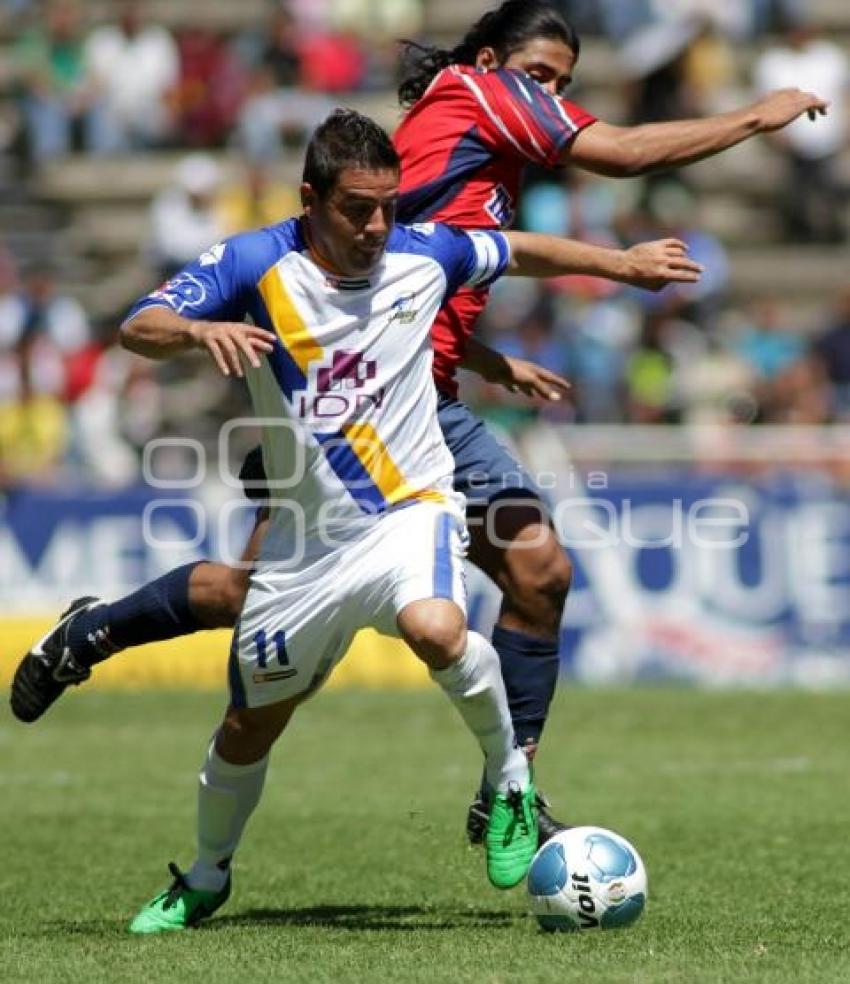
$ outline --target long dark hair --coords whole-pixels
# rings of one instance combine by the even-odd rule
[[[424,93],[435,76],[448,65],[455,64],[473,65],[480,50],[485,47],[492,47],[501,63],[532,40],[539,38],[547,38],[563,41],[578,58],[580,47],[579,35],[552,5],[544,0],[505,0],[500,7],[485,14],[473,25],[457,46],[452,49],[442,49],[404,40],[403,77],[398,90],[399,103],[405,107],[412,106]]]

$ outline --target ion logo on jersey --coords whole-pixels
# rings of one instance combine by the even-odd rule
[[[331,367],[324,367],[319,369],[317,375],[317,387],[320,392],[325,393],[345,389],[359,389],[364,387],[369,380],[375,379],[377,366],[376,362],[364,360],[362,352],[353,352],[341,350],[333,352]]]

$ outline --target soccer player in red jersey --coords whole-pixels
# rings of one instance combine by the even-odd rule
[[[403,222],[438,220],[471,229],[507,227],[512,220],[524,168],[530,163],[552,168],[571,164],[602,175],[626,178],[656,169],[678,167],[711,156],[757,134],[779,129],[803,114],[825,113],[826,105],[814,95],[795,89],[780,90],[741,110],[700,119],[625,127],[608,125],[561,96],[573,77],[580,49],[578,36],[553,7],[540,0],[509,0],[482,17],[452,51],[412,46],[420,54],[400,86],[400,100],[409,110],[394,139],[403,161],[398,219]],[[557,376],[524,361],[502,357],[470,338],[477,318],[486,303],[486,291],[462,290],[440,313],[433,331],[440,425],[456,464],[455,487],[466,494],[470,510],[470,559],[501,588],[504,598],[492,641],[499,654],[516,733],[531,758],[536,750],[556,684],[559,664],[558,638],[571,575],[570,561],[558,541],[533,480],[458,399],[455,372],[460,364],[526,395],[557,398],[567,387]],[[244,600],[250,571],[199,561],[175,570],[114,604],[79,604],[22,662],[12,694],[14,712],[27,721],[39,717],[69,684],[87,679],[91,665],[128,646],[179,636],[203,628],[233,625]],[[489,796],[485,788],[469,809],[468,834],[476,842],[486,826]],[[249,495],[256,497],[263,480],[261,455],[252,453],[243,470]],[[265,527],[259,522],[244,557],[255,558]],[[541,811],[541,839],[551,835],[560,825]],[[45,662],[45,650],[58,654]],[[61,657],[63,674],[54,673]]]

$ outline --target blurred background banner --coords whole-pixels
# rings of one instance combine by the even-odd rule
[[[850,501],[834,467],[845,434],[839,429],[770,428],[754,440],[736,442],[728,431],[695,430],[710,436],[685,444],[683,429],[651,428],[655,461],[649,467],[639,445],[648,428],[542,428],[529,431],[519,452],[530,467],[544,459],[549,467],[535,472],[547,492],[558,532],[574,561],[575,575],[562,634],[562,672],[586,684],[668,680],[707,685],[794,685],[817,688],[850,685]],[[0,519],[0,590],[4,599],[5,639],[23,639],[45,613],[55,612],[83,589],[112,599],[192,558],[238,556],[248,527],[252,508],[222,484],[209,482],[190,493],[138,487],[117,492],[44,490],[8,495]],[[108,668],[120,683],[121,667],[137,682],[216,684],[209,658],[219,668],[228,643],[226,632],[152,648],[160,654],[146,672],[144,656],[127,655]],[[371,637],[366,661],[352,677],[375,685],[425,682],[415,660],[394,642]],[[471,565],[467,572],[471,624],[488,633],[498,611],[500,593]],[[787,454],[796,445],[804,462],[770,461],[771,449],[781,445]],[[592,452],[594,462],[569,461],[570,442],[577,434],[577,459]],[[702,457],[686,459],[694,445],[702,446]]]

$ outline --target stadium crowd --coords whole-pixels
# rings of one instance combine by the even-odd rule
[[[170,182],[150,202],[146,227],[138,230],[139,256],[150,282],[163,279],[228,234],[278,220],[298,210],[297,184],[283,178],[278,159],[300,149],[316,123],[351,94],[394,98],[399,38],[423,38],[428,25],[426,0],[298,0],[269,2],[262,21],[223,29],[189,18],[166,28],[140,0],[103,5],[67,0],[4,0],[0,5],[0,148],[4,202],[19,205],[40,172],[70,155],[180,155]],[[573,401],[542,408],[469,376],[463,394],[478,412],[510,430],[532,426],[537,418],[594,423],[822,423],[850,420],[850,289],[823,297],[820,311],[804,315],[781,294],[732,298],[728,246],[704,224],[707,200],[685,171],[616,184],[567,169],[562,175],[531,174],[518,219],[519,227],[617,245],[669,234],[683,238],[707,271],[700,285],[652,295],[587,278],[572,277],[542,286],[515,280],[498,285],[480,327],[493,347],[537,362],[573,380]],[[120,485],[135,479],[144,442],[162,434],[189,433],[214,445],[220,420],[248,407],[240,386],[220,379],[202,359],[164,368],[128,358],[111,345],[120,309],[93,318],[81,304],[46,236],[32,249],[3,222],[7,243],[0,251],[0,487],[65,478]],[[588,37],[602,36],[623,70],[624,82],[616,90],[618,116],[629,124],[719,112],[773,88],[800,84],[832,102],[830,115],[814,124],[799,122],[772,143],[786,183],[774,197],[775,242],[842,248],[847,234],[840,158],[849,146],[850,63],[844,50],[807,20],[807,0],[633,0],[561,0],[562,9]],[[735,49],[741,44],[757,51],[743,75]],[[567,97],[595,110],[578,85]]]

